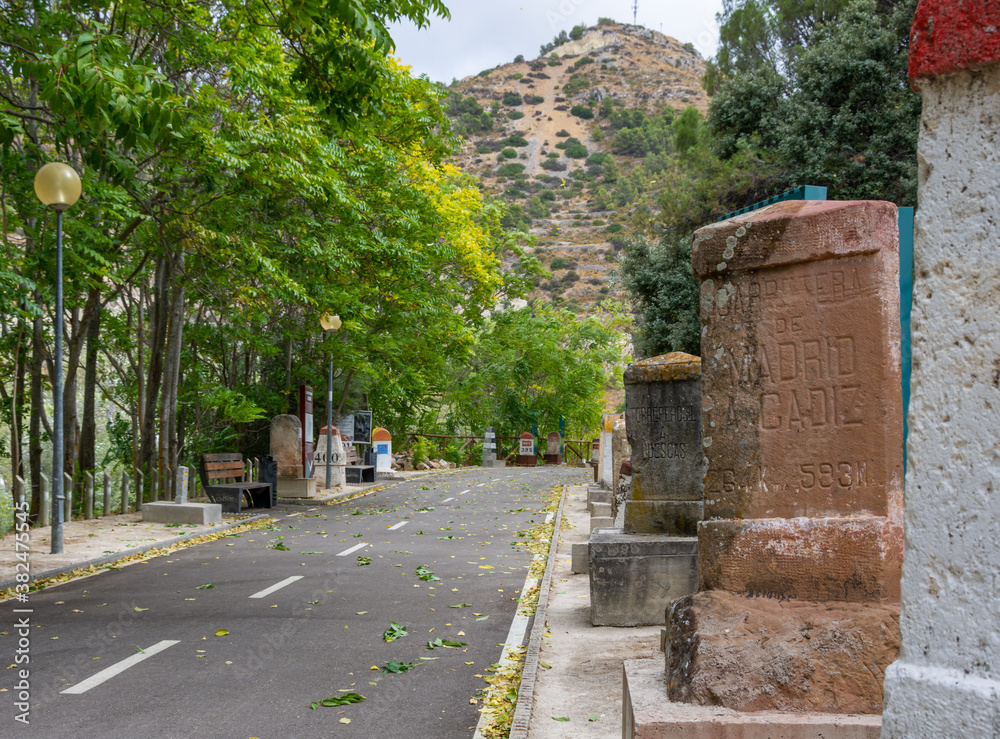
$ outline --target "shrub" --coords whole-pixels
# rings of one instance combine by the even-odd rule
[[[569,268],[569,261],[566,259],[561,257],[557,257],[552,260],[550,267],[551,270],[561,270]]]
[[[574,270],[570,270],[564,275],[563,280],[564,283],[573,283],[579,281],[580,277],[578,273]]]
[[[513,92],[508,92],[503,95],[502,100],[503,105],[508,106],[522,106],[523,100],[520,94]]]
[[[590,81],[585,77],[573,74],[563,88],[564,95],[571,96],[590,87]]]
[[[524,147],[528,146],[528,141],[520,135],[512,135],[499,142],[500,146],[505,147]]]
[[[613,223],[608,225],[604,232],[610,234],[614,234],[622,232],[624,230],[623,226],[619,223]]]
[[[561,66],[562,62],[557,59],[550,59],[547,63],[549,67]]]
[[[615,21],[611,18],[605,17],[599,17],[598,22],[599,26],[611,25],[615,25]]]
[[[587,159],[589,152],[586,146],[579,142],[575,142],[575,143],[568,145],[565,150],[565,154],[568,158],[575,159]]]
[[[565,172],[568,168],[567,164],[559,159],[547,159],[540,164],[541,168],[550,171]]]
[[[564,129],[556,133],[555,136],[558,137],[563,138],[570,137],[570,133]]]
[[[550,211],[542,200],[536,197],[530,200],[528,206],[528,214],[533,218],[546,218],[550,215]]]
[[[522,79],[524,75],[521,73],[513,73],[515,74],[511,75],[512,79],[517,80],[518,80]]]
[[[499,167],[496,172],[498,176],[509,177],[521,174],[525,169],[525,165],[518,163],[508,163]]]
[[[453,440],[447,444],[444,456],[445,460],[457,465],[461,465],[463,459],[466,455],[461,450],[461,443],[457,440]]]
[[[600,142],[604,140],[604,132],[600,125],[595,125],[592,130],[591,135],[595,142]]]
[[[602,219],[594,219],[592,223],[593,226],[602,226],[606,224],[606,222]]]
[[[482,71],[476,76],[481,77],[485,78],[490,75],[492,71],[491,69],[487,69]]]
[[[489,147],[485,146],[476,146],[476,154],[487,154],[492,153],[493,149]]]
[[[572,106],[571,115],[584,119],[590,119],[594,118],[594,114],[591,108],[581,105]]]
[[[555,152],[550,152],[545,156],[549,159],[557,159],[559,158],[559,154]]]
[[[538,196],[541,200],[550,202],[556,200],[556,193],[552,190],[548,189],[544,189],[539,192]]]
[[[571,30],[569,34],[570,39],[577,40],[581,38],[587,30],[586,26],[582,25],[575,25]]]
[[[576,69],[588,64],[592,64],[596,61],[594,59],[588,56],[584,56],[575,62],[574,67]]]
[[[512,148],[504,148],[500,153],[500,157],[508,159],[513,159],[517,157],[517,151]]]
[[[612,158],[608,153],[598,152],[591,155],[587,158],[586,163],[589,166],[606,164],[608,160]]]
[[[430,450],[430,443],[425,437],[418,437],[415,442],[413,448],[413,465],[415,468],[417,464],[428,461]]]
[[[522,111],[515,110],[507,112],[508,119],[513,120],[519,120],[525,117],[525,115]]]
[[[523,100],[526,105],[537,105],[543,103],[545,99],[544,96],[539,96],[531,94],[527,94],[523,96]]]
[[[514,63],[522,63],[526,60],[525,59],[524,55],[520,54],[514,58]]]

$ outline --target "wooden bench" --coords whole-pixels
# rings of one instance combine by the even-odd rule
[[[362,484],[370,482],[374,484],[376,475],[375,466],[369,465],[360,465],[356,463],[359,461],[354,445],[348,445],[346,452],[348,465],[345,468],[345,482],[348,484]]]
[[[204,490],[211,503],[221,504],[223,513],[240,513],[244,496],[249,508],[272,507],[273,493],[271,483],[245,481],[246,472],[242,455],[238,453],[227,453],[202,455],[198,473]]]

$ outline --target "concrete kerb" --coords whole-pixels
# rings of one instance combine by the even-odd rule
[[[539,597],[534,616],[524,662],[516,707],[513,715],[509,739],[527,739],[534,699],[534,691],[537,675],[541,644],[545,629],[547,605],[558,547],[563,510],[567,496],[568,486],[563,486],[561,500],[556,514],[545,572],[540,585]]]
[[[202,536],[211,535],[253,522],[270,519],[270,514],[260,514],[222,525],[206,531],[196,532],[107,555],[49,570],[32,575],[29,583],[91,567],[95,567],[107,564],[155,549],[167,547]],[[16,579],[0,582],[0,593],[18,585]]]

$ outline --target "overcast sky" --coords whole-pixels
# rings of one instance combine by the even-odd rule
[[[427,74],[431,80],[446,83],[510,61],[519,53],[530,59],[538,57],[540,45],[550,41],[561,30],[569,31],[576,24],[595,25],[599,17],[608,17],[620,22],[632,23],[633,0],[443,0],[453,15],[450,22],[435,17],[428,29],[418,31],[410,22],[391,28],[399,59],[413,68],[414,75]],[[683,43],[691,42],[705,58],[714,54],[719,39],[715,14],[721,10],[722,0],[639,0],[637,20],[639,24],[674,37]]]

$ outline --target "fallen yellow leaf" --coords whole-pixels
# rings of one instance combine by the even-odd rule
[[[340,719],[340,723],[345,724],[350,724],[351,720],[345,717]]]
[[[224,629],[219,629],[215,632],[215,636],[219,637],[228,635],[229,631],[228,630],[223,628]]]

